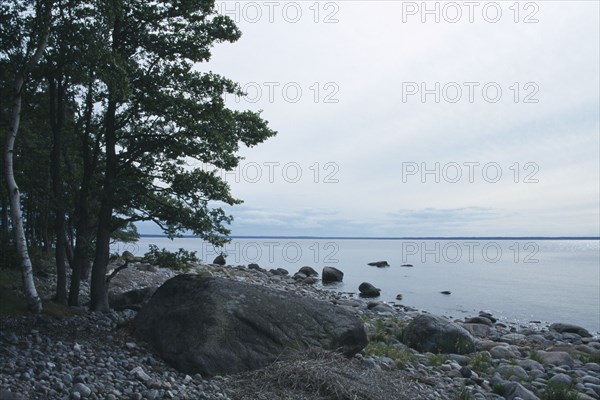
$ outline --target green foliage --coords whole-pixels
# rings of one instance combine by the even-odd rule
[[[450,358],[447,354],[429,354],[427,358],[429,365],[435,366],[439,366],[443,364],[443,363]]]
[[[584,363],[600,363],[600,355],[599,353],[596,353],[592,354],[580,354],[576,355],[577,359]]]
[[[471,369],[477,372],[486,372],[492,365],[492,358],[488,352],[478,352],[470,357],[469,365]]]
[[[578,396],[577,391],[571,390],[571,386],[560,382],[549,382],[544,391],[538,394],[541,400],[577,400]]]
[[[543,359],[540,354],[536,351],[531,351],[529,354],[529,358],[534,361],[541,363],[543,363]]]
[[[505,385],[500,383],[497,383],[492,385],[492,392],[501,396],[504,396],[506,392],[506,388]]]
[[[416,360],[416,356],[410,350],[399,347],[389,344],[381,342],[371,342],[363,349],[362,353],[367,356],[381,356],[391,358],[396,364],[399,368],[403,368],[408,364]]]
[[[165,267],[181,271],[188,271],[191,267],[190,263],[198,261],[195,250],[191,252],[181,248],[175,253],[165,249],[159,250],[156,245],[149,245],[149,251],[143,256],[147,261],[161,267]]]
[[[466,386],[463,385],[457,394],[456,397],[457,400],[471,400],[474,398],[473,397]]]
[[[129,243],[134,243],[138,241],[140,237],[136,225],[132,223],[128,223],[125,227],[118,229],[111,234],[111,238],[114,242]]]

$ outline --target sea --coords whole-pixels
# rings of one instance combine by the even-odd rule
[[[156,236],[143,236],[136,244],[114,244],[113,251],[121,252],[127,250],[142,257],[152,244],[170,251],[176,251],[181,248],[196,252],[196,257],[209,264],[221,252],[227,255],[227,263],[231,265],[245,265],[255,263],[266,269],[284,268],[293,274],[302,266],[310,266],[320,272],[324,266],[332,266],[344,272],[343,283],[323,286],[332,291],[358,294],[358,286],[363,282],[368,282],[381,289],[380,301],[406,306],[452,318],[475,316],[481,311],[489,312],[502,321],[523,326],[543,326],[548,323],[559,322],[578,324],[596,335],[600,334],[600,240],[596,239],[498,238],[310,238],[253,237],[235,238],[222,248],[216,248],[198,238],[186,237],[172,239]],[[377,261],[387,261],[390,266],[382,268],[367,265]],[[397,300],[397,294],[402,294],[402,300]]]

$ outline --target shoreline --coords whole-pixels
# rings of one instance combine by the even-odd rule
[[[254,284],[287,291],[329,302],[357,313],[363,321],[372,343],[379,343],[340,365],[377,376],[383,374],[394,382],[410,385],[412,391],[407,399],[453,399],[462,394],[473,399],[508,399],[495,393],[501,386],[512,390],[533,392],[545,389],[552,379],[569,380],[569,390],[578,392],[578,400],[600,399],[600,364],[582,362],[600,355],[600,344],[597,337],[587,338],[551,331],[545,326],[538,330],[494,322],[493,328],[485,324],[474,324],[470,327],[477,341],[477,351],[471,355],[419,353],[407,347],[396,337],[412,319],[426,313],[371,300],[351,297],[346,294],[296,282],[288,275],[280,275],[261,269],[249,269],[245,267],[195,264],[191,271],[217,277],[242,280]],[[3,318],[0,339],[3,348],[9,348],[9,356],[0,367],[0,390],[24,393],[31,398],[64,398],[65,394],[73,396],[75,386],[80,383],[90,390],[89,398],[121,398],[130,389],[129,398],[161,398],[170,394],[178,398],[194,398],[202,393],[203,398],[242,399],[238,385],[249,384],[248,375],[219,377],[208,380],[179,373],[160,360],[146,344],[137,342],[126,330],[136,312],[126,310],[105,315],[83,314],[37,325],[48,318],[31,316]],[[111,293],[115,294],[159,284],[176,275],[174,271],[139,262],[118,274],[111,282]],[[20,366],[19,359],[41,347],[38,354],[52,354],[43,345],[59,341],[66,345],[58,349],[63,369],[80,368],[85,376],[65,384],[65,371],[57,372],[56,362],[45,362],[56,366],[43,368]],[[126,352],[131,360],[114,366],[119,372],[117,378],[105,380],[106,369],[83,363],[77,353],[82,351],[86,359],[107,358],[102,364],[111,363],[110,358],[101,357],[102,348],[116,363],[116,356]],[[552,353],[552,346],[561,349],[553,353],[567,353],[563,360],[567,365],[555,365],[545,362],[537,352]],[[64,324],[84,327],[73,334],[72,341],[55,331]],[[153,380],[147,382],[136,377],[131,371],[138,367]],[[53,287],[51,275],[40,291]],[[583,357],[581,348],[590,351],[590,355]],[[318,360],[308,361],[318,366]],[[78,389],[88,392],[79,384]],[[420,385],[425,380],[431,384]],[[95,384],[102,381],[102,388]]]

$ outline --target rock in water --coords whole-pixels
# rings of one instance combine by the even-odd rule
[[[380,295],[380,289],[375,287],[371,284],[366,282],[364,282],[359,285],[359,290],[361,294],[361,296],[366,297],[376,297]]]
[[[332,304],[291,293],[227,279],[184,274],[171,279],[161,286],[134,320],[135,336],[152,344],[164,360],[179,370],[189,374],[200,373],[204,376],[236,373],[261,368],[274,361],[286,352],[303,351],[313,346],[338,351],[349,356],[359,352],[368,342],[363,324],[354,314]]]
[[[379,268],[388,267],[390,266],[388,262],[386,261],[379,261],[375,262],[371,262],[367,264],[370,266],[374,266]]]
[[[298,272],[305,274],[308,277],[313,276],[317,276],[319,275],[318,272],[311,267],[309,266],[304,266],[300,268]]]
[[[561,333],[574,333],[582,337],[592,337],[589,331],[582,327],[576,325],[563,323],[555,323],[550,325],[549,329]]]
[[[342,282],[343,280],[343,276],[344,276],[343,272],[336,268],[332,267],[324,267],[322,273],[322,279],[323,283]]]
[[[440,316],[422,314],[413,319],[405,329],[403,341],[409,346],[420,352],[444,353],[465,354],[475,351],[475,344],[474,339],[468,331],[456,324]]]
[[[218,256],[213,260],[213,264],[224,266],[226,263],[225,257],[222,254]]]

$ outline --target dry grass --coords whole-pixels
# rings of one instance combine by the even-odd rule
[[[417,399],[426,398],[425,388],[409,379],[400,371],[379,371],[364,368],[359,360],[349,360],[335,353],[315,350],[296,357],[278,361],[263,369],[238,375],[229,381],[229,391],[232,398],[238,400],[265,400],[269,399],[296,400],[306,399],[319,400],[354,400]]]

